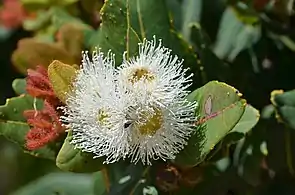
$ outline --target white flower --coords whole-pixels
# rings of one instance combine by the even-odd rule
[[[139,45],[139,55],[129,60],[124,59],[122,66],[119,69],[119,78],[134,101],[134,105],[130,107],[127,116],[130,124],[127,130],[129,134],[130,144],[130,148],[129,157],[131,157],[131,161],[136,163],[140,161],[144,164],[151,165],[151,160],[163,159],[161,160],[175,159],[176,154],[187,144],[187,140],[190,136],[194,129],[196,103],[188,102],[185,98],[189,92],[187,89],[191,81],[190,76],[185,75],[186,71],[182,67],[182,61],[179,61],[177,57],[170,54],[171,51],[161,45],[161,40],[157,47],[155,39],[152,41],[145,41]]]
[[[73,139],[71,143],[83,151],[93,153],[97,157],[105,156],[106,158],[105,163],[111,163],[123,158],[127,155],[129,148],[127,137],[127,133],[124,128],[126,122],[125,117],[128,108],[128,104],[133,102],[124,98],[128,95],[121,89],[117,81],[117,77],[114,65],[114,57],[110,52],[105,58],[101,52],[94,51],[91,62],[87,52],[83,53],[82,66],[73,85],[73,92],[69,94],[66,104],[67,104],[63,109],[66,115],[60,118],[63,122],[68,124],[69,128],[73,133]]]
[[[139,43],[139,55],[130,59],[126,59],[126,55],[124,55],[124,59],[119,71],[120,71],[120,78],[126,87],[130,90],[137,93],[134,93],[135,98],[145,98],[148,96],[148,101],[159,104],[160,106],[174,101],[174,99],[182,98],[188,95],[189,91],[185,90],[191,85],[191,79],[192,75],[186,75],[187,69],[183,69],[182,64],[183,60],[179,60],[177,56],[171,55],[171,50],[162,46],[162,43],[160,39],[158,46],[155,38],[151,41],[144,40],[143,43]]]
[[[179,100],[164,107],[150,107],[154,111],[147,110],[145,106],[137,106],[129,116],[131,121],[129,126],[126,130],[129,132],[130,146],[129,157],[131,157],[131,161],[136,163],[140,161],[144,164],[152,165],[151,161],[161,159],[165,161],[175,159],[177,153],[184,148],[187,143],[187,141],[194,129],[194,123],[196,120],[195,113],[196,103],[189,103],[184,100]]]
[[[152,161],[157,159],[168,160],[175,159],[176,154],[186,146],[189,137],[194,130],[194,125],[196,120],[195,111],[197,104],[196,102],[189,102],[185,99],[189,92],[187,89],[190,85],[191,79],[191,75],[186,77],[186,71],[182,67],[182,61],[179,61],[177,57],[170,54],[170,50],[162,46],[161,41],[157,47],[155,39],[152,41],[145,41],[139,45],[139,55],[131,60],[124,59],[122,66],[117,69],[114,66],[114,57],[110,52],[105,58],[101,52],[94,52],[91,61],[86,53],[83,54],[82,66],[78,73],[77,77],[73,84],[73,91],[69,93],[66,105],[63,109],[65,113],[61,118],[62,122],[67,123],[69,128],[73,133],[73,139],[71,143],[83,151],[93,153],[95,157],[106,157],[105,163],[112,163],[116,161],[130,157],[132,162],[136,163],[140,161],[144,164],[151,165]]]

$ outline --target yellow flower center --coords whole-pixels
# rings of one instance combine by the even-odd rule
[[[108,118],[109,118],[109,116],[104,110],[100,109],[98,112],[97,121],[99,124],[105,124],[106,123]]]
[[[152,136],[153,135],[161,128],[163,121],[163,117],[161,111],[158,109],[156,109],[154,114],[148,119],[146,123],[142,124],[141,124],[137,126],[139,130],[142,135],[148,135]]]
[[[132,74],[131,77],[130,79],[129,77],[129,81],[132,83],[138,82],[141,79],[149,81],[151,81],[155,78],[154,77],[150,71],[145,68],[137,68],[139,69],[135,69]]]

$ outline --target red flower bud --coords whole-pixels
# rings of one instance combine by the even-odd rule
[[[44,99],[54,106],[56,106],[60,105],[60,101],[59,100],[54,93],[52,86],[48,77],[48,74],[46,69],[42,66],[37,66],[36,70],[28,69],[28,75],[26,79],[27,82],[26,89],[29,94],[34,97]]]
[[[25,110],[24,115],[27,119],[28,124],[32,126],[32,127],[26,136],[26,147],[30,150],[34,150],[39,148],[47,144],[48,143],[57,139],[61,133],[63,133],[65,129],[59,120],[59,116],[58,114],[52,106],[46,100],[44,103],[44,108],[41,110]]]

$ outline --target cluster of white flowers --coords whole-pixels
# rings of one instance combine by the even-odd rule
[[[66,103],[68,104],[63,108],[65,115],[60,119],[68,125],[69,129],[73,132],[73,138],[72,142],[75,146],[83,151],[93,153],[95,157],[105,157],[105,163],[112,163],[121,159],[130,158],[132,162],[136,163],[140,161],[144,164],[151,165],[152,160],[160,159],[165,160],[174,159],[176,155],[187,143],[187,141],[194,129],[194,124],[196,120],[195,112],[197,104],[196,102],[189,102],[185,99],[189,92],[187,89],[190,85],[191,81],[191,76],[185,76],[187,69],[182,69],[182,62],[177,57],[171,55],[171,51],[163,46],[160,39],[158,46],[155,39],[150,41],[145,40],[139,44],[139,51],[138,56],[127,60],[125,56],[121,66],[115,69],[115,64],[114,55],[110,52],[105,56],[99,51],[94,52],[90,61],[87,51],[83,53],[83,58],[81,68],[75,81],[73,86],[73,90]]]

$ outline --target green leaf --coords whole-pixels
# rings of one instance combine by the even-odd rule
[[[71,91],[72,83],[76,75],[76,70],[73,66],[66,64],[63,63],[57,60],[55,60],[49,65],[48,70],[48,75],[54,91],[56,95],[61,101],[65,103],[67,98],[68,93]]]
[[[206,81],[215,80],[219,80],[223,81],[227,79],[230,75],[228,74],[231,72],[229,68],[222,60],[218,58],[212,50],[211,47],[211,41],[209,37],[201,27],[199,23],[191,23],[189,27],[191,28],[191,38],[192,44],[198,52],[200,60],[200,64],[203,68],[203,72],[202,73],[203,79],[208,80]]]
[[[12,87],[16,94],[19,95],[27,93],[26,90],[26,80],[24,79],[15,79],[12,83]]]
[[[94,176],[94,185],[93,187],[94,191],[94,195],[105,195],[106,193],[106,184],[104,180],[104,176],[102,171],[98,171],[100,172],[97,172],[93,174]]]
[[[259,111],[250,105],[248,104],[246,107],[244,112],[241,118],[235,126],[230,132],[230,133],[234,132],[238,133],[245,134],[254,127],[257,123],[260,117]]]
[[[224,83],[215,81],[211,81],[204,86],[196,90],[190,94],[187,98],[192,101],[196,100],[200,104],[196,114],[200,116],[198,123],[195,133],[191,137],[188,142],[188,145],[180,152],[175,161],[178,164],[182,166],[194,166],[200,163],[204,160],[206,156],[235,126],[239,121],[243,114],[245,110],[246,105],[246,101],[240,98],[241,95],[239,93],[235,88]]]
[[[98,30],[90,29],[85,29],[83,32],[84,36],[83,35],[84,39],[84,42],[83,40],[85,48],[89,49],[93,49],[95,46],[99,46],[96,44],[100,41],[98,40],[100,36],[99,35],[99,28]]]
[[[190,41],[191,35],[191,31],[190,24],[193,23],[198,23],[200,22],[202,7],[202,1],[204,0],[184,0],[182,4],[182,26],[182,33],[185,39],[185,40]]]
[[[3,135],[4,137],[20,146],[24,151],[24,152],[37,157],[53,160],[55,160],[56,155],[56,151],[52,149],[48,146],[43,147],[37,150],[30,151],[26,149],[25,144],[25,137],[30,128],[27,123],[22,122],[10,121],[0,121],[0,135]]]
[[[97,46],[101,48],[103,52],[107,52],[110,50],[116,54],[116,63],[117,65],[121,64],[123,51],[127,51],[127,57],[131,57],[138,53],[138,43],[142,41],[144,37],[149,40],[153,39],[154,34],[157,39],[162,39],[163,45],[171,49],[173,54],[177,54],[181,58],[185,59],[184,64],[185,68],[190,68],[191,72],[195,73],[194,78],[195,83],[199,83],[200,78],[198,75],[198,70],[199,72],[196,56],[193,51],[189,46],[171,26],[169,17],[169,13],[164,0],[125,0],[121,1],[117,0],[107,0],[101,10],[102,23],[98,32],[96,39],[97,41],[93,43],[92,47]]]
[[[295,90],[292,90],[285,92],[282,90],[276,90],[271,93],[271,100],[273,104],[277,107],[282,106],[295,106]]]
[[[23,149],[25,153],[29,153],[31,155],[38,157],[54,160],[57,154],[57,147],[53,146],[45,146],[37,150],[30,151],[26,149],[25,144],[25,139],[26,135],[30,128],[28,124],[26,123],[26,119],[24,118],[23,113],[26,110],[30,110],[35,109],[40,110],[43,106],[43,101],[39,99],[35,99],[27,94],[23,94],[21,95],[7,100],[5,105],[0,106],[0,134],[18,145]]]
[[[34,181],[16,191],[11,195],[51,195],[55,194],[66,195],[94,195],[93,188],[93,182],[94,176],[89,174],[84,174],[64,173],[51,173]],[[97,174],[96,178],[99,175]]]
[[[258,123],[260,116],[260,115],[259,111],[250,105],[247,105],[243,114],[239,121],[235,126],[229,133],[225,139],[229,140],[225,142],[235,142],[242,138],[243,137],[250,131],[251,131],[254,126]]]
[[[29,125],[28,124],[23,122],[7,121],[1,121],[0,124],[0,134],[2,135],[9,140],[15,143],[16,143],[22,147],[24,147],[25,143],[25,136],[29,129]]]
[[[169,44],[169,47],[174,44],[178,44],[177,42],[172,44],[173,43],[168,43],[170,39],[174,36],[171,32],[172,28],[169,19],[169,13],[168,9],[164,0],[142,0],[144,1],[136,0],[125,0],[126,3],[129,2],[130,9],[130,13],[131,25],[140,36],[141,40],[144,38],[152,39],[155,34],[158,40],[160,38],[164,40],[165,45]]]
[[[275,108],[276,112],[276,116],[278,120],[285,123],[294,130],[295,128],[295,90],[292,90],[285,92],[282,90],[276,90],[271,93],[271,101]]]
[[[34,109],[35,106],[37,109],[41,109],[43,106],[43,102],[40,100],[39,99],[35,99],[28,95],[24,94],[17,97],[14,97],[10,99],[7,99],[5,105],[0,106],[0,119],[3,120],[19,121],[26,122],[26,120],[23,115],[23,112],[26,110]]]
[[[89,153],[82,152],[81,150],[77,149],[75,149],[74,145],[70,144],[70,142],[72,138],[72,134],[70,133],[69,133],[64,142],[57,156],[56,161],[56,166],[65,171],[78,172],[85,172],[83,173],[89,172],[93,172],[98,171],[103,168],[103,163],[104,159],[102,158],[93,159],[93,155]]]
[[[167,7],[169,11],[169,15],[171,19],[172,22],[173,20],[172,24],[177,30],[181,30],[182,24],[182,10],[180,8],[182,3],[177,0],[165,0]]]
[[[201,86],[201,78],[199,75],[199,65],[195,54],[191,46],[183,39],[181,35],[177,33],[171,24],[169,16],[169,11],[166,5],[165,0],[129,0],[130,10],[131,26],[134,28],[138,35],[140,35],[141,39],[146,38],[151,40],[155,34],[156,39],[161,39],[164,46],[172,50],[172,54],[176,55],[180,58],[184,59],[183,66],[184,64],[184,68],[190,68],[190,73],[195,73],[193,78],[195,87],[197,85]]]
[[[117,65],[121,64],[122,60],[122,56],[124,51],[128,51],[128,55],[136,53],[137,49],[137,45],[140,40],[138,36],[134,30],[131,26],[127,24],[127,14],[126,1],[111,0],[106,1],[101,10],[100,13],[102,21],[100,28],[98,32],[97,42],[93,43],[93,47],[99,47],[102,51],[106,53],[110,50],[116,55],[116,63]]]
[[[236,57],[242,50],[250,48],[254,44],[260,39],[261,35],[261,29],[259,25],[254,25],[244,24],[237,15],[237,11],[232,7],[228,7],[223,14],[217,36],[217,40],[214,47],[214,51],[217,56],[222,59],[227,59],[233,61]]]

